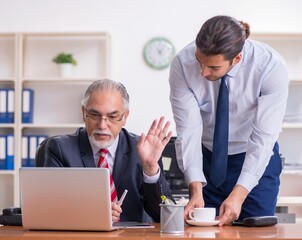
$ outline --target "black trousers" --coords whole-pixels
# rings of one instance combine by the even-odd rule
[[[274,215],[276,206],[280,183],[280,176],[282,169],[281,159],[279,153],[279,148],[278,143],[276,143],[273,150],[274,154],[271,158],[265,171],[259,182],[259,184],[254,187],[244,202],[242,208],[239,220],[242,220],[247,217],[258,216],[267,216]],[[206,207],[215,207],[217,216],[219,215],[219,208],[222,203],[229,195],[237,181],[242,168],[245,156],[245,153],[242,153],[228,156],[227,177],[225,182],[217,188],[212,184],[209,175],[212,153],[208,149],[203,146],[203,168],[207,181],[207,185],[202,189]]]

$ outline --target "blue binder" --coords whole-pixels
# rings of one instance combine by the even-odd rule
[[[32,89],[23,89],[22,113],[22,123],[33,123],[33,103],[34,93]]]
[[[0,89],[0,123],[7,123],[8,121],[8,113],[7,109],[8,105],[7,100],[7,90],[5,89]]]
[[[27,165],[27,167],[35,167],[36,163],[35,165],[35,155],[38,144],[38,136],[36,135],[32,135],[28,137],[29,152],[28,156],[29,154]]]
[[[10,123],[14,123],[14,113],[15,115],[14,106],[14,96],[15,94],[14,89],[7,89],[7,122]]]
[[[48,139],[48,135],[40,135],[36,136],[38,137],[38,147],[47,137]]]
[[[14,168],[14,135],[10,134],[9,133],[6,137],[6,155],[5,168],[8,170],[13,170]]]
[[[1,170],[5,169],[6,153],[6,136],[4,135],[0,135],[0,170]]]
[[[22,138],[22,144],[21,161],[22,161],[21,164],[22,167],[27,167],[29,155],[28,152],[29,154],[29,146],[28,141],[29,143],[29,137],[25,135],[23,135]]]

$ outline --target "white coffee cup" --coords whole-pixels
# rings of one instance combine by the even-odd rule
[[[216,213],[216,209],[214,208],[206,207],[208,208],[195,208],[189,211],[189,217],[192,221],[193,220],[200,222],[210,222],[215,220]]]

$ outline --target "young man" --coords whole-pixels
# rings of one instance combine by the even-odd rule
[[[184,173],[191,195],[190,200],[185,209],[185,216],[193,207],[215,207],[220,221],[220,226],[230,223],[235,220],[253,216],[274,215],[280,181],[279,176],[281,172],[281,161],[278,151],[277,139],[281,130],[288,94],[288,74],[284,59],[270,47],[259,42],[248,40],[250,29],[248,24],[228,16],[215,16],[204,23],[194,41],[178,53],[171,66],[169,81],[170,85],[170,99],[177,130],[176,151],[179,165]]]
[[[163,175],[161,155],[164,148],[172,136],[172,131],[168,132],[169,122],[164,123],[164,119],[162,116],[159,121],[154,120],[147,134],[143,134],[139,137],[130,133],[123,127],[126,123],[129,113],[129,96],[124,86],[120,83],[108,79],[97,81],[91,84],[86,91],[85,96],[82,102],[82,111],[85,128],[79,128],[75,134],[52,137],[47,140],[45,146],[45,167],[95,167],[102,165],[99,161],[106,159],[113,178],[115,191],[119,200],[125,189],[129,191],[123,203],[122,208],[113,200],[112,209],[113,220],[143,222],[148,221],[148,214],[156,222],[160,222],[160,212],[159,203],[161,203],[161,195],[172,196],[168,184]],[[102,153],[104,149],[106,153]]]

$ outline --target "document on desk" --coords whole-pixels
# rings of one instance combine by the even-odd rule
[[[155,226],[150,223],[146,223],[134,222],[114,222],[113,225],[114,227],[129,228],[154,228]]]

